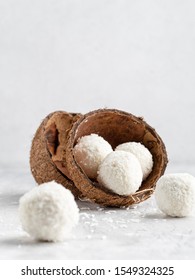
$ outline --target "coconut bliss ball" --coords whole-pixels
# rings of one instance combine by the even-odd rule
[[[175,217],[182,217],[187,216],[192,214],[195,209],[195,177],[189,174],[185,173],[176,173],[174,174],[168,174],[161,177],[158,181],[156,186],[155,195],[156,202],[160,210],[166,214]]]
[[[97,179],[100,184],[117,194],[122,195],[130,195],[136,192],[139,188],[142,182],[142,177],[143,175],[142,171],[141,166],[138,160],[133,154],[123,151],[114,151],[107,156],[100,165]]]
[[[149,151],[143,144],[136,142],[126,142],[128,143],[124,143],[117,146],[115,150],[117,151],[121,150],[123,151],[130,152],[136,156],[140,163],[142,169],[143,175],[143,180],[146,179],[151,172],[153,167],[153,160],[152,155]]]
[[[71,192],[60,185],[53,181],[48,183],[45,183],[33,189],[21,197],[19,205],[19,214],[21,222],[23,229],[36,239],[38,240],[53,241],[63,241],[70,233],[73,227],[78,223],[79,217],[79,211],[77,205]]]
[[[89,134],[91,135],[87,135],[80,138],[74,148],[74,153],[75,159],[79,165],[90,179],[96,179],[97,175],[98,168],[103,159],[110,153],[113,151],[111,146],[105,139],[100,136],[96,134]]]

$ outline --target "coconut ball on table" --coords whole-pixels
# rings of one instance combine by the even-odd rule
[[[40,240],[51,241],[63,241],[67,237],[68,237],[73,227],[78,223],[79,217],[79,210],[73,196],[71,192],[55,182],[54,181],[46,183],[36,187],[21,197],[19,207],[19,214],[23,229],[36,239]]]
[[[155,197],[157,205],[161,211],[170,216],[177,217],[183,217],[195,214],[195,177],[189,174],[185,173],[177,173],[173,174],[167,174],[161,177],[156,184]]]
[[[102,161],[107,155],[113,151],[111,145],[102,137],[96,134],[89,134],[91,135],[87,135],[80,138],[74,148],[74,155],[77,162],[89,178],[94,179],[96,179],[99,166]]]
[[[110,190],[117,194],[122,195],[130,195],[136,192],[139,188],[142,182],[142,178],[143,174],[142,171],[141,166],[138,160],[133,154],[123,151],[114,151],[107,156],[102,162],[99,167],[98,175],[97,179],[100,184]]]

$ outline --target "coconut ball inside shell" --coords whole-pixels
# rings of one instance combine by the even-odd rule
[[[124,206],[128,206],[132,204],[141,202],[150,197],[154,190],[157,181],[164,172],[168,161],[165,146],[162,140],[155,130],[142,119],[126,112],[114,109],[100,109],[89,113],[80,117],[73,125],[69,133],[66,148],[66,160],[67,168],[71,178],[75,185],[85,198],[97,203],[107,206],[112,206],[117,207]],[[133,194],[127,196],[115,194],[108,189],[100,185],[97,181],[89,179],[76,160],[73,151],[78,139],[86,135],[89,135],[93,133],[101,136],[112,146],[113,150],[119,145],[126,142],[139,142],[145,146],[149,150],[152,155],[153,161],[153,167],[151,172],[147,178],[142,183],[139,189]]]
[[[78,141],[78,142],[74,148],[74,155],[77,162],[89,178],[94,179],[96,179],[99,166],[102,161],[107,155],[113,151],[111,145],[100,136],[96,134],[92,134],[81,137]]]
[[[122,195],[129,195],[135,193],[139,188],[141,184],[143,175],[142,171],[141,166],[137,158],[132,154],[128,152],[122,151],[114,151],[107,156],[102,162],[99,167],[98,174],[98,179],[97,177],[98,182],[110,190],[117,194]]]
[[[129,152],[135,155],[139,161],[142,169],[143,175],[143,180],[145,180],[148,176],[152,170],[153,164],[152,154],[149,151],[143,144],[135,142],[127,142],[129,143],[124,143],[117,146],[115,150],[118,151],[124,151]]]

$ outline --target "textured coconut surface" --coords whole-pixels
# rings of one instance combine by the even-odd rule
[[[191,259],[195,259],[195,217],[179,218],[175,218],[167,217],[158,210],[153,195],[147,200],[128,209],[110,208],[106,208],[98,205],[80,201],[78,204],[80,209],[80,217],[78,226],[73,230],[72,234],[65,242],[61,243],[36,242],[23,231],[19,222],[18,209],[18,205],[20,197],[35,186],[35,182],[30,172],[29,167],[18,167],[0,168],[0,259],[61,259],[65,260],[70,259]],[[187,172],[194,175],[195,166],[174,166],[170,163],[166,172]]]
[[[32,143],[30,154],[30,166],[32,174],[37,183],[40,184],[54,180],[68,189],[73,193],[75,197],[78,197],[80,194],[79,190],[75,187],[72,181],[68,178],[68,174],[64,160],[64,156],[65,152],[64,146],[66,143],[67,132],[70,128],[73,122],[77,119],[79,115],[75,114],[71,114],[64,112],[54,112],[47,116],[42,122],[38,128],[33,138]]]

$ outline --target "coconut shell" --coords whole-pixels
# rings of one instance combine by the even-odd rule
[[[64,112],[54,112],[49,115],[43,120],[41,124],[37,130],[35,135],[33,139],[30,154],[30,163],[31,171],[37,183],[40,184],[54,180],[58,183],[61,184],[72,192],[75,197],[81,196],[79,189],[75,187],[74,183],[67,177],[68,173],[66,169],[66,163],[64,159],[66,154],[65,148],[67,135],[72,125],[81,115],[79,114],[72,114]]]
[[[66,145],[66,150],[65,154],[66,160],[66,166],[70,177],[78,189],[83,195],[86,198],[96,203],[106,206],[112,206],[116,207],[127,206],[137,203],[139,203],[149,198],[154,191],[157,180],[161,177],[165,170],[168,161],[165,146],[162,140],[155,130],[142,119],[144,118],[137,117],[129,113],[113,109],[101,109],[89,113],[79,118],[73,125],[69,133]],[[116,146],[122,143],[133,141],[142,143],[151,153],[153,157],[153,169],[149,176],[143,181],[141,186],[136,193],[128,196],[122,196],[114,193],[107,189],[102,187],[95,181],[90,180],[75,160],[73,149],[80,137],[91,134],[92,133],[97,134],[107,140],[112,146],[114,150]]]

